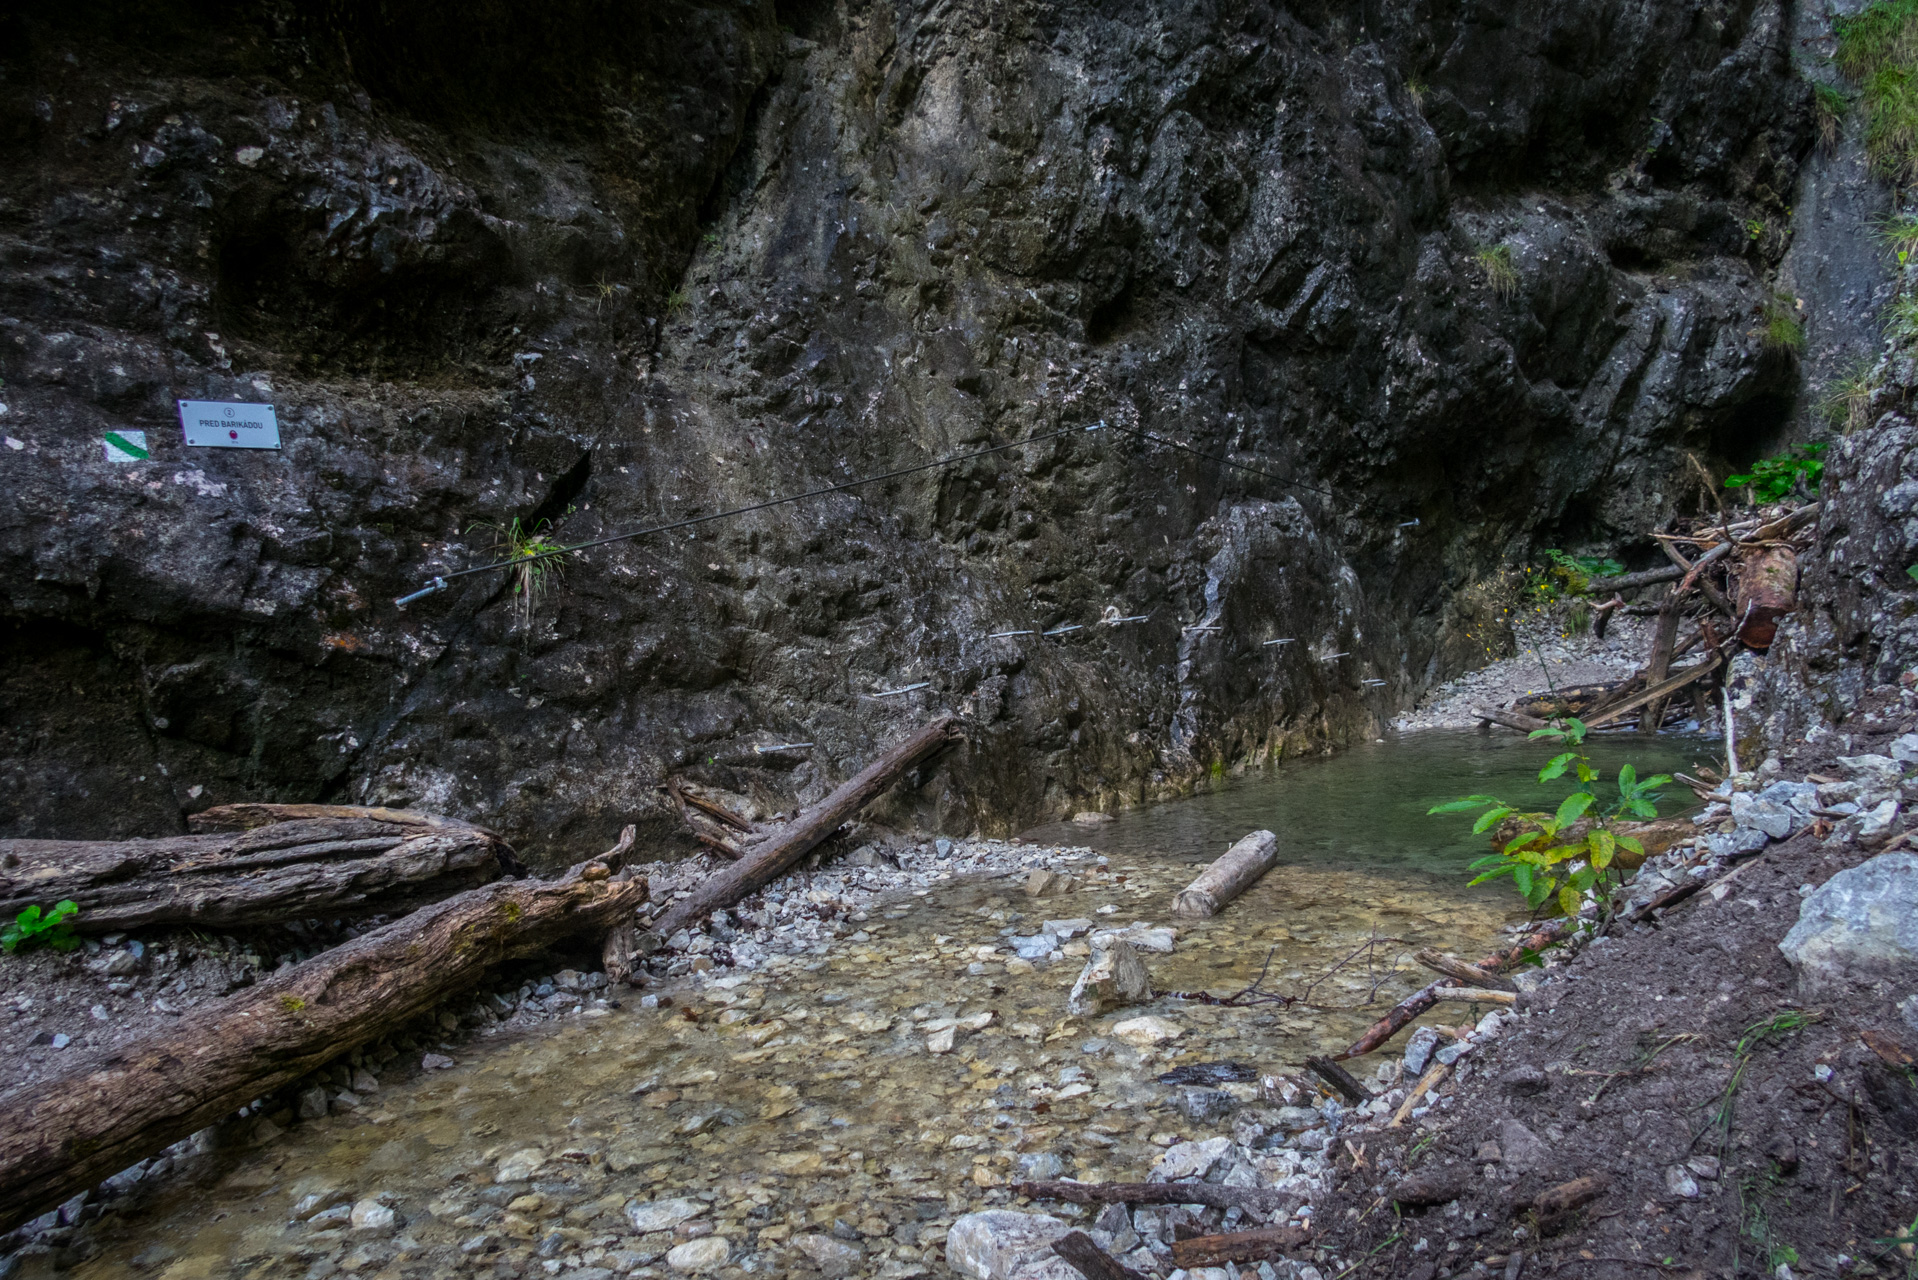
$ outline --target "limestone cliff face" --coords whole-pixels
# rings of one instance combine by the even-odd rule
[[[438,807],[495,824],[538,857],[658,812],[657,783],[680,769],[782,806],[817,792],[906,722],[945,706],[971,717],[970,744],[896,802],[896,817],[993,829],[1188,787],[1210,770],[1363,733],[1470,655],[1447,601],[1508,554],[1632,533],[1673,505],[1681,452],[1746,458],[1789,418],[1796,371],[1759,339],[1809,118],[1780,2],[1332,5],[982,2],[386,5],[314,2],[25,7],[0,34],[0,432],[5,832],[76,836],[173,829],[192,808],[246,797],[335,798]],[[548,520],[567,541],[689,517],[943,455],[1104,421],[1249,463],[1255,475],[1111,431],[1087,432],[812,502],[583,553],[529,622],[502,576],[471,578],[403,613],[391,598],[491,553],[491,525]],[[287,443],[277,454],[184,448],[174,398],[272,401]],[[146,429],[150,462],[104,462],[104,429]],[[1062,637],[986,637],[1081,623]],[[1109,606],[1144,623],[1091,626]]]

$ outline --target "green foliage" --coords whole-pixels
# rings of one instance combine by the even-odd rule
[[[684,290],[676,289],[667,294],[663,301],[665,310],[669,315],[675,314],[684,309],[688,302],[688,296]]]
[[[1749,240],[1755,243],[1761,241],[1767,229],[1767,222],[1763,219],[1745,219],[1744,227]]]
[[[1764,349],[1770,353],[1794,356],[1802,350],[1805,344],[1804,328],[1796,313],[1796,309],[1792,300],[1781,295],[1774,295],[1762,308],[1759,335]]]
[[[63,900],[46,912],[38,904],[29,906],[16,916],[14,922],[0,930],[0,950],[11,953],[40,943],[60,951],[74,950],[82,941],[74,932],[70,921],[80,910],[72,900]]]
[[[516,606],[523,625],[530,625],[537,611],[539,601],[563,576],[560,559],[566,548],[547,532],[551,523],[543,519],[531,529],[525,528],[517,516],[505,527],[482,523],[470,527],[491,529],[499,535],[494,548],[505,559],[515,563],[510,572]]]
[[[1818,410],[1830,425],[1847,434],[1869,424],[1872,402],[1881,386],[1875,362],[1867,359],[1842,376],[1829,383],[1818,403]]]
[[[1509,245],[1499,244],[1479,247],[1474,257],[1485,275],[1487,283],[1494,295],[1502,299],[1511,297],[1517,290],[1519,278],[1513,254]]]
[[[1866,121],[1866,149],[1874,168],[1885,177],[1904,184],[1918,178],[1918,0],[1878,0],[1852,16],[1834,15],[1833,27],[1838,43],[1833,57],[1840,71],[1861,87],[1861,101]]]
[[[1821,147],[1828,151],[1836,146],[1841,126],[1852,105],[1851,98],[1836,86],[1820,83],[1813,83],[1813,109]]]
[[[1887,309],[1885,328],[1886,336],[1901,346],[1918,345],[1918,298],[1908,294],[1900,294]]]
[[[1428,85],[1416,76],[1405,81],[1406,91],[1418,108],[1423,108],[1425,96],[1428,91]]]
[[[1437,814],[1481,811],[1473,826],[1474,835],[1490,831],[1509,819],[1517,821],[1522,829],[1495,854],[1473,861],[1474,885],[1508,877],[1535,912],[1551,905],[1567,916],[1576,916],[1588,896],[1619,876],[1612,866],[1620,849],[1642,857],[1644,849],[1635,838],[1619,833],[1615,825],[1626,818],[1655,819],[1658,789],[1670,781],[1669,774],[1640,780],[1632,764],[1622,766],[1616,778],[1616,798],[1606,804],[1597,789],[1598,774],[1581,747],[1588,730],[1582,721],[1570,717],[1552,727],[1531,732],[1532,739],[1554,739],[1568,749],[1553,757],[1538,773],[1540,783],[1571,777],[1574,786],[1554,812],[1523,812],[1491,795],[1473,795],[1437,805],[1427,812]],[[1589,816],[1590,822],[1581,833],[1572,829]]]
[[[1616,576],[1624,572],[1624,564],[1612,558],[1595,556],[1576,556],[1559,549],[1548,549],[1545,553],[1550,562],[1544,566],[1526,566],[1521,569],[1523,598],[1532,605],[1548,607],[1580,597],[1589,590],[1593,579]],[[1571,627],[1574,632],[1582,629],[1582,625]]]
[[[1762,504],[1777,501],[1792,493],[1802,481],[1806,491],[1817,492],[1824,467],[1821,456],[1828,447],[1824,442],[1793,446],[1790,454],[1760,460],[1754,464],[1751,473],[1729,475],[1724,482],[1726,488],[1749,488],[1752,501]]]
[[[1905,1276],[1909,1279],[1918,1276],[1918,1217],[1914,1217],[1910,1224],[1896,1227],[1889,1236],[1875,1238],[1874,1243],[1885,1247],[1888,1252],[1895,1252],[1903,1259]]]
[[[1918,251],[1918,214],[1900,213],[1879,220],[1876,225],[1877,234],[1893,251],[1900,266],[1906,265],[1913,253]]]

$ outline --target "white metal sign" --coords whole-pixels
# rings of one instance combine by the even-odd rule
[[[186,446],[277,449],[281,444],[273,405],[232,402],[212,402],[181,400],[179,406]]]

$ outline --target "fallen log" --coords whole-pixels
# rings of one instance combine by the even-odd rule
[[[1527,732],[1550,727],[1549,722],[1516,712],[1490,708],[1480,708],[1475,714],[1479,720],[1496,724],[1522,732]]]
[[[1405,998],[1342,1052],[1333,1056],[1337,1061],[1361,1056],[1376,1049],[1391,1039],[1396,1033],[1441,1001],[1437,993],[1444,987],[1456,985],[1453,979],[1445,976]]]
[[[1078,1271],[1088,1280],[1148,1280],[1143,1274],[1118,1262],[1084,1232],[1074,1230],[1051,1245],[1054,1253]]]
[[[1434,993],[1436,1002],[1471,1003],[1485,1003],[1510,1006],[1516,1003],[1516,993],[1482,988],[1472,988],[1452,986],[1441,986]]]
[[[525,869],[505,842],[483,827],[406,811],[342,806],[248,804],[211,809],[193,818],[196,835],[108,841],[0,840],[0,914],[10,917],[31,904],[73,900],[80,910],[70,921],[78,931],[100,933],[173,922],[232,928],[316,917],[402,912]]]
[[[1238,1208],[1267,1214],[1292,1208],[1303,1201],[1299,1195],[1268,1188],[1232,1186],[1199,1182],[1088,1183],[1066,1180],[1019,1182],[1011,1188],[1014,1194],[1033,1199],[1056,1199],[1072,1203],[1193,1204],[1222,1209]]]
[[[1372,1094],[1333,1059],[1324,1057],[1307,1057],[1305,1066],[1346,1099],[1346,1103],[1356,1106],[1361,1106],[1370,1101]]]
[[[1269,830],[1257,830],[1240,839],[1173,898],[1172,915],[1179,918],[1202,919],[1211,917],[1261,878],[1277,863],[1277,836]]]
[[[648,895],[644,879],[613,880],[603,862],[581,863],[559,881],[505,881],[471,889],[369,932],[215,1003],[193,1010],[159,1034],[81,1059],[64,1073],[0,1098],[0,1233],[9,1229],[324,1064],[415,1019],[505,961],[534,953],[576,933],[601,934],[630,919]]]
[[[1440,952],[1434,948],[1424,948],[1414,954],[1415,961],[1422,966],[1467,984],[1507,992],[1515,993],[1518,989],[1508,980],[1450,954]]]
[[[765,886],[836,831],[902,775],[961,735],[958,717],[946,715],[932,722],[889,750],[825,798],[747,850],[741,858],[694,889],[690,895],[673,903],[651,923],[638,945],[648,951],[655,950],[679,930]]]
[[[1689,685],[1716,670],[1725,660],[1721,653],[1713,652],[1700,662],[1650,686],[1642,693],[1584,721],[1588,729],[1595,728],[1622,718],[1626,715],[1654,702],[1661,702],[1672,693]]]
[[[1421,1098],[1436,1090],[1449,1075],[1452,1069],[1451,1064],[1435,1064],[1414,1084],[1386,1127],[1397,1128],[1402,1126],[1416,1108]]]
[[[1172,1243],[1172,1261],[1175,1268],[1223,1267],[1226,1263],[1258,1262],[1275,1257],[1283,1250],[1300,1246],[1310,1237],[1305,1227],[1281,1226],[1253,1230],[1194,1237]]]
[[[1748,522],[1732,525],[1728,531],[1740,542],[1722,541],[1707,550],[1686,570],[1673,565],[1612,578],[1592,579],[1586,587],[1587,594],[1607,594],[1682,579],[1696,573],[1704,566],[1723,558],[1737,545],[1787,536],[1810,523],[1817,517],[1821,506],[1817,503],[1811,503],[1767,524]],[[1742,536],[1741,531],[1748,532],[1750,536]]]

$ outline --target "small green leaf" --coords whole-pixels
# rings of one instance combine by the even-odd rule
[[[1573,918],[1578,915],[1581,904],[1580,895],[1570,884],[1564,886],[1559,890],[1558,899],[1561,909],[1568,918]]]
[[[1617,848],[1623,849],[1642,857],[1645,851],[1642,843],[1634,837],[1620,835],[1616,838]]]
[[[1625,763],[1620,769],[1618,776],[1618,785],[1621,792],[1629,793],[1636,789],[1637,779],[1635,767],[1629,763]]]
[[[1472,834],[1481,834],[1498,824],[1515,811],[1511,806],[1500,806],[1487,811],[1478,818],[1472,829]]]
[[[1571,794],[1560,804],[1554,820],[1558,829],[1562,829],[1574,822],[1590,808],[1596,797],[1589,792],[1579,791]]]
[[[1513,874],[1516,885],[1520,892],[1529,898],[1533,890],[1534,870],[1529,865],[1519,864],[1513,868]]]
[[[1428,816],[1445,813],[1465,812],[1499,802],[1496,797],[1483,795],[1474,795],[1442,803],[1428,809]]]
[[[1589,784],[1596,780],[1598,774],[1587,761],[1581,759],[1577,769],[1577,775],[1581,783]]]
[[[1511,855],[1519,851],[1527,849],[1542,839],[1546,833],[1540,831],[1534,831],[1520,835],[1505,845],[1503,851],[1506,855]]]
[[[1538,781],[1547,782],[1562,776],[1569,764],[1578,757],[1576,752],[1565,752],[1553,758],[1538,774]]]

